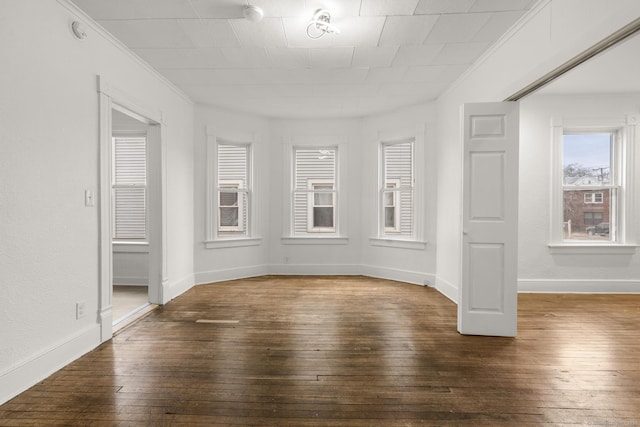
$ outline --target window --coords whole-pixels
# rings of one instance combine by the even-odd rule
[[[294,147],[293,230],[294,235],[299,235],[321,233],[337,233],[337,228],[337,147],[306,148],[300,147]]]
[[[592,193],[594,192],[590,193],[585,193],[584,196],[584,203],[591,204],[596,204],[603,203],[603,194],[602,192],[598,192]]]
[[[220,237],[246,236],[248,227],[248,202],[250,197],[249,174],[250,144],[236,144],[224,141],[220,141],[217,145],[217,198],[218,211],[217,232]]]
[[[618,132],[565,132],[562,139],[563,201],[563,221],[565,225],[564,240],[601,240],[616,241],[615,233],[610,233],[609,230],[615,230],[618,207],[616,201],[621,187],[616,159],[618,148]]]
[[[382,161],[382,178],[380,188],[380,203],[381,207],[380,234],[384,236],[396,236],[404,238],[415,238],[414,215],[414,142],[412,138],[411,140],[389,143],[382,143],[381,151]]]
[[[113,153],[112,193],[113,203],[113,240],[146,240],[147,236],[147,147],[146,136],[123,135],[112,137]]]

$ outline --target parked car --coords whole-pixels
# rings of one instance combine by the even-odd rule
[[[604,235],[608,235],[609,233],[609,223],[602,222],[594,226],[590,226],[586,227],[586,231],[588,235],[592,235],[597,234],[602,236]]]

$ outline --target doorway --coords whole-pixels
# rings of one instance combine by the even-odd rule
[[[149,281],[148,196],[148,129],[150,125],[148,121],[137,118],[123,109],[112,108],[112,136],[111,140],[112,166],[111,170],[112,232],[112,305],[114,330],[145,311],[149,304]]]
[[[165,220],[166,216],[164,139],[162,135],[162,113],[149,108],[145,108],[99,76],[98,87],[100,106],[100,210],[100,281],[99,319],[102,343],[113,337],[114,323],[120,323],[133,315],[139,316],[155,304],[162,304],[167,275],[166,268],[166,245]],[[135,175],[129,176],[132,180],[116,181],[117,156],[124,155],[125,177],[131,162],[126,151],[132,148],[126,144],[137,142],[138,159],[146,159],[146,170],[138,180]],[[119,294],[114,299],[114,285],[119,286],[138,286],[143,288],[125,290],[137,295],[130,302],[135,305],[130,310],[124,306]],[[125,203],[121,207],[115,198],[125,200],[138,193],[137,203]],[[123,207],[123,212],[137,213],[130,217],[115,214],[115,209]],[[123,147],[117,147],[116,137],[123,137]]]

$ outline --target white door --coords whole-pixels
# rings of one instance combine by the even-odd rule
[[[518,200],[519,104],[511,102],[494,103],[464,104],[462,113],[463,121],[464,155],[463,178],[462,266],[460,295],[458,307],[458,331],[463,334],[499,336],[515,336],[517,331],[517,239],[518,225],[517,216]]]

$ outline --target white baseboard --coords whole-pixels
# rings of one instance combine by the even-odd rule
[[[137,286],[148,285],[149,282],[148,277],[136,276],[113,276],[113,285],[122,286]]]
[[[346,264],[272,264],[268,266],[269,274],[284,275],[362,275],[362,268],[360,265]]]
[[[459,291],[457,287],[450,283],[440,278],[436,278],[435,287],[438,291],[449,299],[453,302],[457,304],[459,296]]]
[[[16,364],[0,373],[0,405],[28,389],[78,358],[97,347],[100,343],[100,327],[97,323],[86,327],[72,335],[52,345],[38,353]]]
[[[252,266],[237,268],[201,272],[195,273],[195,283],[196,285],[232,280],[254,277],[270,274],[269,266],[265,265],[255,265],[257,266]]]
[[[163,290],[162,294],[163,304],[165,304],[173,299],[178,296],[192,288],[195,284],[195,277],[192,273],[177,281],[176,281],[163,284]]]
[[[570,279],[541,279],[537,280],[525,279],[520,279],[518,282],[518,292],[527,293],[626,293],[640,293],[640,281],[636,280],[592,280]]]
[[[431,274],[385,267],[366,265],[362,265],[362,274],[369,277],[379,278],[404,282],[424,286],[429,286],[435,283],[435,275]]]

